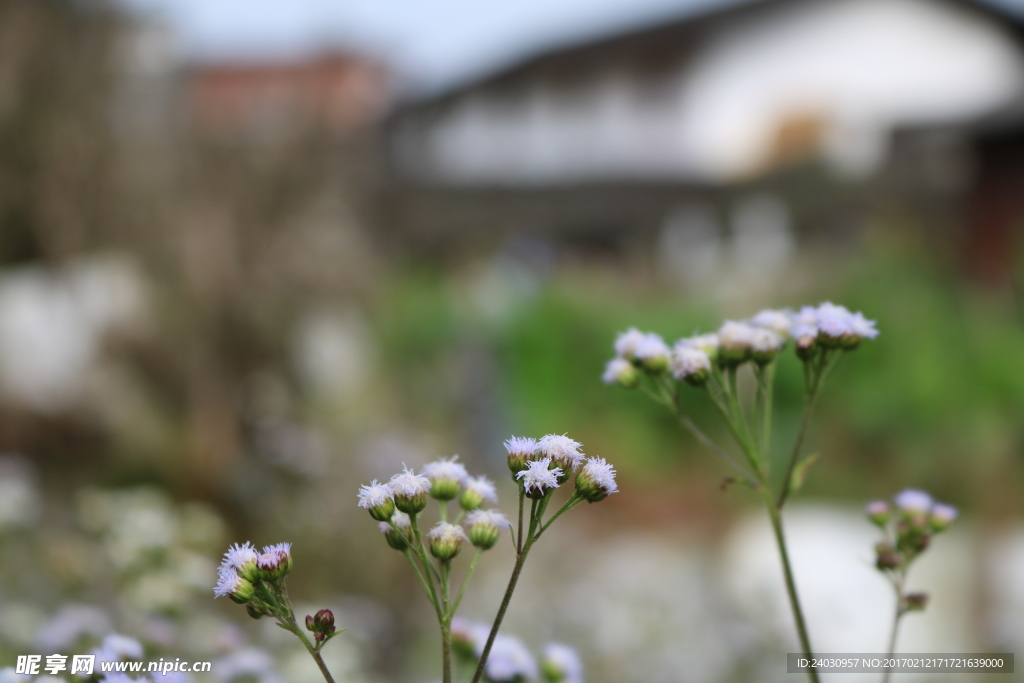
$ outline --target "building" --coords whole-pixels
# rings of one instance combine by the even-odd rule
[[[847,216],[863,211],[865,196],[877,191],[892,160],[894,131],[962,125],[997,112],[1024,98],[1024,45],[1020,17],[977,0],[750,0],[638,30],[550,50],[502,71],[402,107],[387,129],[392,178],[385,214],[392,230],[439,249],[451,241],[493,243],[509,233],[534,232],[563,243],[620,251],[634,244],[677,245],[680,252],[698,252],[707,241],[747,234],[751,254],[782,250],[811,230],[835,236],[851,230]]]

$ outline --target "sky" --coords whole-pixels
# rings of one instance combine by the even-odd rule
[[[184,58],[262,57],[299,55],[337,46],[354,48],[382,59],[396,68],[412,88],[429,90],[480,74],[525,57],[545,47],[576,41],[691,13],[738,0],[517,0],[513,2],[481,2],[477,0],[118,0],[143,16],[158,19],[173,30]]]

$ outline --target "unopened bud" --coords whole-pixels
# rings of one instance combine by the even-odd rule
[[[875,546],[876,554],[876,567],[880,570],[896,569],[900,566],[901,560],[900,556],[890,543],[879,543]]]
[[[497,497],[494,483],[482,476],[468,479],[459,501],[461,508],[466,511],[478,509],[482,505],[485,500],[493,502],[497,502]]]
[[[865,513],[869,520],[876,525],[882,528],[886,526],[891,518],[891,509],[888,503],[880,500],[869,502],[865,507]]]
[[[959,511],[954,506],[937,502],[933,507],[928,521],[931,529],[937,533],[944,531],[956,520],[959,515]]]
[[[408,515],[404,513],[395,511],[390,522],[379,522],[379,529],[384,535],[389,546],[398,551],[404,551],[409,547],[411,540],[411,521]]]
[[[246,607],[247,612],[251,618],[258,619],[268,614],[268,611],[265,605],[254,602],[249,602]]]
[[[259,578],[265,581],[271,582],[281,579],[289,573],[292,567],[292,557],[290,551],[291,543],[282,543],[272,546],[265,546],[257,562]]]
[[[916,592],[905,595],[904,600],[904,607],[905,611],[917,611],[922,612],[926,609],[929,599],[929,594],[922,592]]]

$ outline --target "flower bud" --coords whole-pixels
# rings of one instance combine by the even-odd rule
[[[636,367],[629,361],[623,358],[617,357],[612,359],[606,364],[605,371],[602,376],[602,381],[607,384],[617,384],[626,388],[633,388],[637,386],[640,379],[640,375]]]
[[[431,481],[430,495],[435,499],[446,502],[452,500],[457,497],[464,481],[468,478],[468,474],[464,466],[456,461],[459,456],[455,455],[448,459],[442,459],[427,464],[424,468],[423,474]]]
[[[892,545],[888,543],[882,542],[875,545],[876,555],[876,567],[880,570],[896,569],[900,566],[901,560],[900,556]]]
[[[290,551],[291,543],[282,543],[272,546],[265,546],[257,562],[258,570],[260,579],[266,581],[275,581],[281,579],[289,573],[292,567],[292,557]]]
[[[395,511],[395,505],[391,486],[387,484],[380,484],[374,479],[369,486],[365,485],[360,488],[359,501],[359,506],[368,510],[371,516],[378,521],[387,521]]]
[[[483,624],[469,621],[457,617],[452,620],[451,627],[451,639],[452,651],[458,658],[468,662],[478,662],[478,646],[481,650],[489,634],[489,628]]]
[[[865,507],[865,513],[870,521],[881,528],[885,527],[891,518],[892,511],[888,503],[880,500],[869,502]]]
[[[238,604],[243,604],[247,603],[253,599],[255,591],[253,583],[238,575],[238,579],[233,590],[227,595],[231,600]]]
[[[540,663],[541,672],[546,683],[578,683],[583,681],[583,667],[578,655],[571,647],[556,643],[550,643],[544,649]]]
[[[399,551],[403,551],[407,549],[411,542],[411,521],[408,515],[404,513],[396,511],[392,517],[391,522],[383,522],[379,523],[379,529],[384,535],[389,546]]]
[[[494,483],[485,477],[481,477],[469,478],[466,483],[465,488],[460,498],[460,507],[467,512],[478,508],[482,505],[484,501],[497,502],[497,497]]]
[[[645,335],[644,340],[636,346],[635,357],[646,372],[654,374],[659,374],[668,370],[671,358],[671,351],[659,335],[652,333]]]
[[[313,630],[327,634],[335,632],[335,622],[333,613],[328,609],[320,609],[313,618]]]
[[[917,592],[906,594],[903,601],[904,605],[904,610],[908,612],[915,611],[923,612],[926,608],[929,600],[929,595],[924,592]]]
[[[673,350],[671,365],[672,374],[678,380],[683,380],[694,386],[701,387],[706,383],[711,371],[711,357],[701,349],[689,347],[684,340],[677,343]]]
[[[904,519],[909,519],[913,517],[922,517],[928,514],[932,507],[933,503],[932,497],[927,493],[923,491],[912,489],[905,489],[894,497],[894,503]]]
[[[630,327],[626,332],[619,334],[614,344],[614,349],[617,356],[628,361],[632,361],[636,356],[636,349],[644,342],[646,335],[634,327]]]
[[[469,530],[468,534],[470,542],[476,547],[483,550],[488,550],[494,547],[500,538],[502,530],[510,528],[510,523],[501,512],[494,510],[475,510],[466,515],[465,524]]]
[[[512,436],[504,444],[508,453],[507,464],[515,479],[518,473],[527,469],[529,463],[537,459],[537,440],[530,438]]]
[[[314,623],[312,615],[306,615],[305,620],[305,624],[306,628],[310,631],[314,631]]]
[[[247,612],[251,618],[258,619],[268,614],[268,610],[266,606],[260,603],[250,602],[246,606]]]
[[[726,321],[718,331],[719,347],[718,362],[726,367],[739,365],[750,359],[751,355],[755,329],[746,323],[731,321]]]
[[[762,366],[772,361],[785,344],[785,338],[771,330],[762,328],[755,328],[752,333],[750,338],[751,352],[751,358],[757,363]]]
[[[575,485],[576,492],[584,499],[591,503],[598,502],[604,499],[610,494],[618,491],[615,479],[616,471],[603,457],[593,457],[588,459],[576,478]]]
[[[459,554],[463,540],[468,540],[461,526],[457,526],[446,522],[438,522],[436,526],[426,535],[432,555],[442,561],[449,561],[453,559]]]
[[[942,503],[938,503],[933,506],[928,519],[931,530],[936,533],[944,531],[956,520],[959,515],[959,511],[954,506]]]
[[[415,473],[406,467],[403,472],[391,478],[390,485],[394,498],[395,507],[402,512],[412,515],[422,512],[426,507],[428,500],[428,495],[432,486],[431,481],[426,477]]]

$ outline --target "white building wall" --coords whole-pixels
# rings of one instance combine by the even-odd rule
[[[789,7],[736,25],[713,37],[695,57],[659,82],[645,82],[623,70],[602,71],[566,88],[540,82],[507,93],[471,92],[459,100],[437,121],[402,141],[420,176],[440,182],[535,184],[597,180],[679,179],[725,181],[756,173],[765,163],[781,124],[793,117],[811,113],[823,123],[822,154],[838,168],[853,173],[868,173],[885,155],[888,132],[896,125],[953,121],[985,114],[1021,95],[1024,67],[1019,49],[994,21],[930,0],[832,0]]]

